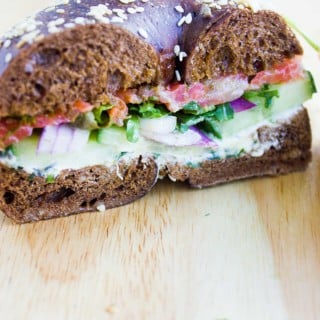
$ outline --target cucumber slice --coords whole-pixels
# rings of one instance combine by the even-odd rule
[[[127,140],[126,132],[125,128],[122,128],[113,126],[108,128],[99,129],[97,133],[97,141],[98,143],[104,145],[109,147],[107,148],[112,148],[117,149],[121,148],[121,151],[126,152],[134,151],[136,143],[132,143]]]
[[[12,150],[13,154],[17,157],[20,157],[21,155],[26,156],[31,159],[35,157],[39,139],[39,135],[35,134],[33,134],[33,135],[29,137],[24,139],[17,144],[12,145]]]
[[[309,100],[316,91],[313,79],[310,73],[306,73],[306,78],[301,79],[283,84],[275,85],[270,85],[270,90],[278,90],[279,96],[273,98],[269,108],[264,108],[264,100],[263,98],[259,104],[259,100],[253,101],[258,105],[252,109],[234,114],[234,119],[224,122],[215,122],[215,126],[218,130],[222,138],[231,136],[251,126],[253,126],[265,120],[274,121],[274,119],[277,115],[290,109],[302,105],[305,101]]]

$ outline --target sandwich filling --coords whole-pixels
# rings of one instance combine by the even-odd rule
[[[260,142],[258,128],[264,126],[277,127],[286,122],[298,111],[304,101],[310,99],[316,90],[311,74],[303,69],[300,58],[294,58],[283,62],[270,70],[260,72],[252,78],[239,75],[232,75],[189,85],[178,82],[168,86],[146,87],[116,92],[108,97],[108,101],[100,106],[93,106],[82,100],[75,101],[73,114],[67,117],[61,114],[41,115],[34,117],[0,119],[0,162],[16,169],[22,169],[33,175],[45,176],[50,181],[64,169],[76,169],[92,165],[108,165],[116,163],[120,158],[129,160],[141,154],[149,154],[156,158],[160,167],[168,162],[179,163],[195,166],[208,159],[223,159],[227,157],[238,157],[245,154],[260,156],[272,147],[277,148],[279,143],[276,137],[267,142]]]

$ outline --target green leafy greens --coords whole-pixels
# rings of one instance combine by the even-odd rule
[[[127,107],[129,107],[129,114],[135,115],[140,117],[143,118],[159,118],[166,115],[170,113],[163,104],[156,104],[156,103],[152,101],[148,101],[139,105],[137,104],[131,104]]]
[[[248,91],[244,93],[243,98],[252,102],[256,104],[257,105],[263,105],[266,109],[270,108],[272,104],[273,98],[278,97],[279,97],[279,93],[277,89],[273,89],[270,85],[266,84],[264,85],[263,85],[261,89]]]
[[[133,115],[125,122],[126,132],[126,136],[128,141],[134,143],[138,141],[139,139],[139,117],[135,115]]]

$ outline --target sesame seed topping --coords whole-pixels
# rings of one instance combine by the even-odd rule
[[[212,17],[212,13],[211,8],[209,5],[205,4],[204,3],[201,7],[200,11],[200,15],[204,17]]]
[[[65,12],[65,10],[61,8],[59,9],[57,9],[56,12],[60,14],[64,14]]]
[[[29,17],[18,24],[3,35],[5,38],[10,39],[23,36],[26,33],[31,32],[37,29],[38,26],[44,24],[41,22],[36,20],[35,16],[31,16]]]
[[[127,12],[130,14],[135,14],[136,13],[136,9],[132,7],[128,7],[130,8],[127,8]]]
[[[92,16],[99,22],[105,23],[109,23],[110,21],[111,20],[107,17],[105,16],[112,15],[113,12],[107,6],[103,4],[100,4],[96,6],[91,6],[90,9],[89,13],[86,15],[91,16]]]
[[[144,29],[140,28],[138,31],[139,35],[146,39],[148,38],[148,34],[147,33]]]
[[[180,52],[180,46],[179,45],[175,45],[174,48],[174,52],[176,56],[179,56]]]
[[[65,19],[61,18],[51,21],[47,24],[49,34],[50,33],[55,33],[60,31],[61,30],[57,27],[65,23]]]
[[[178,22],[177,24],[179,28],[180,27],[185,23],[186,18],[184,15]]]
[[[184,13],[184,10],[182,6],[180,5],[176,6],[175,5],[175,10],[180,13]]]
[[[126,15],[124,10],[122,9],[114,9],[114,10],[118,17],[119,17],[124,20],[127,20],[128,19],[127,15]],[[116,10],[118,11],[115,11]]]
[[[122,23],[125,21],[123,19],[118,16],[115,16],[111,18],[111,22],[116,23]]]
[[[137,13],[141,13],[144,12],[144,8],[142,7],[136,7],[136,11]]]
[[[13,57],[12,53],[7,53],[5,57],[5,63],[9,63],[12,59]]]
[[[33,31],[32,31],[23,35],[21,39],[22,42],[26,43],[30,43],[30,44],[39,36],[40,32],[39,30],[35,30]]]
[[[100,212],[104,212],[106,210],[106,206],[103,204],[97,206],[97,210]]]
[[[126,11],[122,10],[124,9],[114,8],[112,11],[118,14],[119,13],[123,13]]]
[[[187,53],[182,51],[179,53],[179,61],[182,62],[184,58],[188,57],[187,56]]]
[[[50,6],[52,7],[49,7],[44,10],[45,12],[49,12],[55,10],[55,6]]]
[[[20,49],[21,48],[27,43],[25,40],[21,40],[16,44],[16,48]]]
[[[79,25],[85,24],[86,20],[86,19],[82,17],[78,17],[74,19],[74,22],[77,24],[81,24]]]
[[[65,20],[62,18],[58,18],[60,19],[55,20],[55,25],[61,25],[65,23]]]
[[[182,78],[181,77],[179,70],[175,70],[176,79],[179,83],[180,82]]]
[[[185,18],[185,23],[187,24],[191,24],[193,18],[191,13],[188,13],[186,17]]]
[[[125,4],[129,4],[135,1],[136,0],[118,0],[120,3]]]
[[[11,41],[12,40],[8,39],[3,43],[3,47],[6,48],[10,47],[11,43]]]
[[[76,26],[76,24],[74,23],[69,22],[71,23],[67,23],[63,26],[66,28],[72,28]]]

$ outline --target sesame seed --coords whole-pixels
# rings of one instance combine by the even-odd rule
[[[114,8],[112,11],[117,14],[119,13],[123,13],[126,11],[122,10],[124,9]]]
[[[145,3],[149,1],[150,0],[141,0],[141,2]]]
[[[200,14],[201,16],[206,17],[212,17],[212,13],[211,8],[209,5],[205,4],[204,3],[201,7]]]
[[[55,6],[52,6],[47,8],[43,11],[48,12],[53,11],[55,8]]]
[[[178,22],[177,24],[179,28],[180,27],[185,23],[186,18],[184,15]]]
[[[63,26],[66,28],[72,28],[76,26],[74,23],[67,23]]]
[[[60,18],[54,21],[55,23],[55,25],[61,25],[65,23],[65,20],[62,18]]]
[[[85,24],[86,21],[85,18],[81,17],[78,17],[74,19],[74,22],[77,24]]]
[[[182,62],[184,58],[188,57],[187,56],[187,53],[182,51],[179,53],[179,61]]]
[[[136,11],[137,13],[141,13],[144,12],[144,8],[142,7],[136,7]]]
[[[42,34],[38,35],[34,40],[36,41],[40,41],[44,39],[46,37]]]
[[[25,32],[30,32],[36,30],[37,26],[35,24],[31,24],[29,25],[25,28]]]
[[[6,48],[10,47],[11,43],[11,41],[12,40],[8,39],[3,43],[3,47]]]
[[[23,38],[22,40],[21,40],[16,44],[16,48],[20,49],[21,48],[27,43]]]
[[[117,13],[118,17],[119,17],[124,20],[127,20],[128,18],[126,14],[122,12],[119,12]]]
[[[48,27],[48,32],[51,34],[56,33],[60,31],[61,30],[54,25]]]
[[[105,16],[108,15],[112,15],[113,12],[107,6],[103,4],[100,4],[96,6],[91,6],[90,9],[89,13],[86,15],[91,16],[92,16],[99,22],[105,23],[109,23],[110,21],[108,17]]]
[[[118,0],[120,3],[125,4],[129,4],[135,1],[136,0]]]
[[[5,63],[9,63],[12,59],[13,57],[12,53],[7,53],[5,57]]]
[[[188,13],[186,17],[185,18],[185,23],[187,24],[191,24],[192,20],[192,18],[193,18],[191,13]]]
[[[106,210],[106,206],[103,204],[97,206],[97,210],[100,212],[104,212]]]
[[[130,8],[127,8],[127,12],[130,14],[135,14],[136,13],[136,9],[132,7],[128,7]]]
[[[39,36],[40,32],[39,30],[34,30],[34,31],[24,34],[21,39],[24,43],[30,43],[30,44]]]
[[[56,12],[60,14],[64,14],[65,12],[65,10],[63,9],[57,9]]]
[[[179,83],[181,80],[181,76],[179,70],[177,70],[175,71],[176,79]]]
[[[146,39],[148,38],[148,34],[147,33],[144,29],[140,28],[138,31],[139,35]]]
[[[118,16],[115,16],[111,18],[111,22],[116,23],[122,23],[125,21],[123,19]]]
[[[175,45],[174,48],[174,52],[176,56],[179,56],[180,52],[180,46],[179,45]]]
[[[184,13],[184,10],[182,6],[180,5],[176,6],[175,5],[175,10],[180,13]]]

